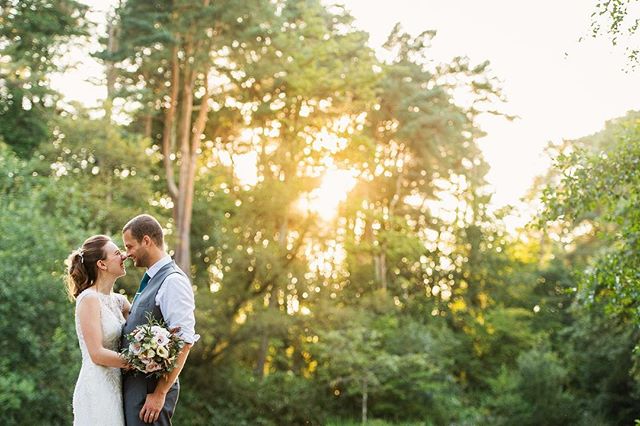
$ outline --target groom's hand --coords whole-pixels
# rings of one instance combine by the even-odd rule
[[[139,414],[140,419],[146,423],[151,423],[155,422],[158,418],[161,411],[164,405],[166,394],[158,392],[147,394],[145,403]]]

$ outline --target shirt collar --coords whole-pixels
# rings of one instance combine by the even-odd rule
[[[172,261],[171,257],[167,254],[159,260],[154,264],[148,268],[147,273],[151,279],[152,278],[153,278],[156,273],[164,266],[171,262]]]

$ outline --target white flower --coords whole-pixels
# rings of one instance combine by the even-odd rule
[[[152,332],[154,336],[162,336],[169,337],[170,334],[169,331],[162,327],[156,325],[151,327],[151,332]]]
[[[169,351],[163,346],[159,346],[156,350],[157,355],[161,357],[162,358],[167,358],[169,355]]]
[[[150,359],[154,359],[153,358],[156,354],[153,349],[149,349],[146,353],[146,357]]]

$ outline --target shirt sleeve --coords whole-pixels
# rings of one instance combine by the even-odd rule
[[[169,328],[181,327],[177,335],[187,343],[192,344],[199,340],[200,336],[195,333],[195,304],[193,290],[188,279],[177,273],[168,276],[156,295],[156,305],[158,305]]]

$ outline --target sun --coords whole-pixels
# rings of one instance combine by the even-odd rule
[[[320,186],[309,193],[307,197],[301,201],[301,207],[305,210],[315,213],[323,220],[328,221],[334,218],[337,214],[339,204],[345,200],[348,194],[353,188],[357,181],[353,170],[334,169],[330,169],[325,172],[322,178]]]

